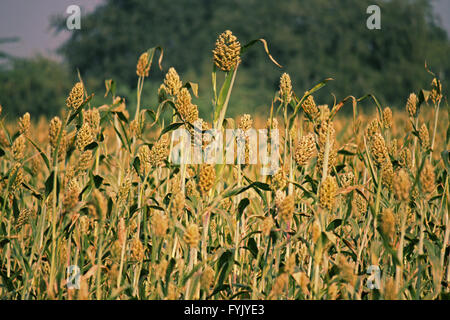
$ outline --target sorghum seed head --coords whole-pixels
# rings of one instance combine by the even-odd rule
[[[78,198],[81,191],[81,190],[76,180],[77,179],[73,179],[68,183],[63,202],[64,206],[68,209],[72,209],[78,202]]]
[[[399,163],[401,167],[405,168],[409,168],[411,167],[412,159],[411,151],[407,148],[405,146],[400,152],[399,159]]]
[[[156,167],[162,165],[167,158],[169,154],[169,144],[168,137],[164,136],[154,144],[151,149],[149,155],[149,161],[151,165],[151,166]]]
[[[56,147],[58,136],[62,126],[62,123],[59,117],[55,117],[50,121],[49,130],[49,137],[50,145],[54,148]]]
[[[213,51],[214,62],[217,67],[221,70],[227,72],[236,66],[240,61],[240,54],[241,46],[239,42],[229,29],[221,34],[216,41],[215,47]]]
[[[138,157],[140,161],[140,169],[141,173],[148,173],[150,170],[151,165],[150,162],[150,147],[149,149],[148,145],[142,145],[139,149],[138,153]]]
[[[303,101],[302,106],[302,107],[305,113],[311,117],[313,119],[314,119],[318,116],[319,112],[318,108],[317,108],[316,104],[312,95],[310,95]]]
[[[341,278],[352,286],[354,286],[355,283],[357,279],[357,277],[354,273],[354,264],[348,261],[347,260],[343,255],[339,255],[338,262],[339,274]]]
[[[16,221],[16,228],[19,229],[25,224],[27,223],[31,213],[31,210],[26,208],[26,209],[21,210],[18,217]]]
[[[279,88],[280,97],[284,103],[289,104],[292,98],[292,85],[290,76],[286,73],[283,73],[280,79],[280,83]]]
[[[286,289],[288,285],[289,279],[289,275],[286,273],[281,273],[276,279],[274,284],[272,288],[271,295],[274,298],[279,297]]]
[[[380,134],[381,132],[380,130],[381,126],[380,121],[376,118],[369,123],[369,124],[366,129],[366,136],[370,139],[376,134]]]
[[[184,234],[184,241],[192,248],[193,248],[197,247],[200,240],[200,234],[198,226],[194,224],[190,224],[186,229],[185,233]]]
[[[422,188],[422,190],[426,193],[433,193],[435,189],[435,176],[434,169],[429,160],[427,160],[421,172],[420,176],[420,180]]]
[[[81,106],[84,101],[84,88],[82,82],[77,82],[71,90],[70,94],[66,100],[66,106],[73,111],[75,111]]]
[[[297,165],[302,166],[306,165],[309,160],[313,157],[315,152],[316,152],[316,146],[314,138],[314,136],[311,132],[310,134],[302,136],[297,144],[296,148],[295,149],[294,158],[297,164]]]
[[[202,164],[200,170],[198,184],[199,191],[202,193],[205,193],[209,191],[213,186],[215,181],[216,175],[215,169],[214,165],[208,164]]]
[[[84,171],[90,168],[91,166],[91,162],[93,159],[93,155],[92,150],[87,150],[82,153],[77,163],[76,171]]]
[[[282,190],[286,187],[287,183],[287,178],[285,170],[284,170],[280,168],[272,177],[270,187],[273,191]]]
[[[319,191],[319,199],[320,205],[324,208],[328,208],[330,211],[333,208],[338,187],[335,178],[329,175],[328,175],[320,186]]]
[[[383,127],[387,129],[392,127],[393,123],[392,114],[392,110],[388,107],[386,107],[383,111]]]
[[[165,236],[166,233],[168,228],[168,221],[167,217],[162,214],[158,212],[159,213],[154,214],[152,218],[152,225],[153,233],[154,233],[156,237],[161,237]]]
[[[438,104],[441,100],[443,95],[442,94],[442,85],[440,81],[436,78],[435,77],[432,81],[431,85],[432,87],[431,91],[430,96],[431,99],[434,104]]]
[[[144,52],[146,53],[141,54],[138,60],[138,62],[136,68],[136,74],[140,77],[148,77],[150,68],[149,56],[148,52]]]
[[[420,144],[424,151],[428,150],[430,147],[429,133],[428,130],[427,126],[424,124],[423,123],[419,131]]]
[[[381,212],[380,219],[381,222],[380,227],[382,232],[390,239],[392,239],[395,233],[395,217],[393,213],[392,209],[386,208]]]
[[[409,195],[411,186],[411,182],[408,174],[405,169],[401,168],[398,174],[394,176],[393,186],[394,192],[398,200],[402,201],[406,201],[409,199]]]
[[[182,88],[177,96],[175,103],[175,106],[182,119],[192,124],[193,123],[198,119],[198,108],[196,105],[192,104],[192,99],[190,94],[187,88]]]
[[[272,217],[270,216],[266,217],[261,221],[261,231],[264,236],[268,236],[270,233],[274,225],[274,222]]]
[[[328,105],[320,105],[318,106],[319,114],[318,119],[319,123],[322,122],[329,121],[331,113]]]
[[[85,122],[87,122],[90,126],[94,135],[97,135],[99,132],[101,128],[100,127],[100,114],[98,110],[98,109],[95,108],[87,110],[87,111],[83,114]]]
[[[360,194],[361,193],[355,192],[352,202],[352,207],[358,215],[366,212],[367,210],[367,203],[366,199]]]
[[[377,165],[381,166],[385,161],[388,157],[388,154],[384,138],[381,134],[377,133],[372,136],[370,140],[371,153],[373,158]]]
[[[208,290],[210,289],[214,282],[214,275],[215,275],[214,271],[210,266],[206,266],[201,276],[200,281],[201,288]]]
[[[172,204],[171,210],[172,214],[174,217],[178,217],[182,214],[185,207],[185,197],[183,193],[182,192],[178,192],[173,195],[174,198]]]
[[[94,137],[91,126],[90,127],[89,123],[85,122],[82,126],[78,132],[76,139],[76,146],[79,151],[83,151],[86,146],[93,142],[94,142]]]
[[[391,162],[388,157],[386,159],[381,166],[382,181],[383,182],[381,183],[391,189],[392,185],[394,175],[393,166]]]
[[[411,118],[413,118],[417,116],[417,109],[418,99],[416,95],[417,94],[411,93],[409,97],[408,98],[406,105],[406,110],[408,114]]]
[[[341,179],[342,188],[346,188],[352,185],[354,180],[354,176],[353,172],[349,171],[350,172],[342,173],[340,181]]]
[[[164,81],[164,88],[167,94],[174,96],[176,96],[179,92],[182,87],[182,81],[181,81],[179,76],[175,69],[171,67],[166,75]]]
[[[320,149],[324,149],[327,141],[328,140],[330,144],[330,149],[333,144],[334,144],[335,138],[335,132],[334,125],[332,121],[322,121],[318,129],[318,144]]]
[[[19,161],[23,159],[26,146],[26,139],[24,135],[22,134],[16,138],[13,143],[11,148],[14,160]]]
[[[122,182],[119,188],[118,196],[118,200],[117,200],[119,204],[124,203],[128,197],[129,192],[131,188],[131,178],[128,176],[126,176]]]
[[[251,115],[249,114],[244,114],[240,119],[238,126],[238,128],[244,131],[244,132],[252,128],[253,121]]]
[[[19,130],[20,134],[24,134],[24,135],[28,134],[30,127],[30,115],[27,111],[23,116],[19,118]]]
[[[295,208],[294,196],[292,194],[287,196],[286,196],[281,203],[278,209],[279,217],[280,215],[281,219],[287,222],[290,222],[293,216]]]
[[[143,260],[145,252],[145,249],[142,243],[138,237],[135,237],[132,242],[131,249],[131,255],[132,259],[139,262]]]

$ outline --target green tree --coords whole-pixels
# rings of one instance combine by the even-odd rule
[[[58,113],[64,106],[66,96],[70,90],[71,85],[70,76],[65,67],[59,63],[40,56],[29,59],[13,58],[9,61],[8,67],[0,72],[0,103],[3,107],[3,112],[6,116],[15,117],[28,111],[32,116],[42,115],[53,115]]]
[[[73,32],[71,37],[61,48],[61,52],[66,58],[72,70],[79,68],[82,74],[96,80],[94,87],[102,85],[105,78],[114,78],[119,84],[134,88],[136,82],[135,65],[140,54],[148,48],[160,45],[165,49],[163,67],[174,66],[184,79],[200,82],[201,106],[204,110],[210,108],[210,92],[204,89],[210,87],[210,74],[212,63],[211,51],[218,34],[227,29],[233,30],[243,45],[254,38],[264,38],[268,41],[271,54],[285,67],[281,70],[269,62],[263,50],[252,50],[244,58],[230,105],[230,110],[241,111],[250,106],[267,108],[276,89],[282,71],[290,74],[298,94],[302,93],[320,80],[329,77],[336,79],[316,95],[320,103],[333,103],[332,93],[340,100],[348,95],[362,96],[367,93],[375,93],[384,104],[403,106],[409,93],[417,90],[432,80],[424,67],[425,61],[443,81],[450,75],[450,62],[447,57],[450,47],[447,35],[435,22],[430,1],[424,0],[282,0],[278,1],[258,0],[183,0],[161,1],[131,0],[108,0],[93,12],[82,18],[82,29]],[[370,30],[366,28],[367,6],[377,3],[381,8],[381,30]],[[160,82],[165,74],[153,66],[150,81]],[[53,20],[53,25],[60,30],[66,27],[63,17]]]

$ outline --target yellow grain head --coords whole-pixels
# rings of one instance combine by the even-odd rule
[[[78,132],[75,143],[77,148],[79,151],[83,151],[86,146],[93,142],[94,142],[94,135],[91,127],[86,121],[82,126]]]
[[[67,99],[66,100],[66,106],[73,111],[75,111],[81,106],[84,101],[84,88],[82,82],[77,82],[71,90]]]
[[[122,182],[119,188],[118,195],[118,203],[121,204],[125,203],[128,197],[131,187],[131,178],[127,175]]]
[[[419,132],[420,144],[423,150],[425,151],[429,149],[430,147],[430,142],[428,129],[426,125],[424,124],[421,125]]]
[[[328,175],[325,179],[320,186],[319,191],[319,202],[322,208],[328,208],[326,209],[332,210],[335,203],[337,190],[338,188],[335,178],[329,175]]]
[[[91,166],[93,158],[93,155],[92,150],[87,150],[82,153],[78,160],[76,168],[76,171],[83,171],[87,170],[92,167]]]
[[[54,148],[56,147],[57,141],[58,136],[62,126],[62,123],[59,117],[55,117],[50,121],[49,130],[49,137],[50,145]]]
[[[66,208],[67,209],[71,209],[76,206],[78,202],[78,198],[81,191],[81,190],[76,180],[77,179],[72,179],[68,184],[65,193],[63,203]]]
[[[342,188],[346,188],[352,185],[353,185],[354,177],[354,175],[352,171],[348,171],[348,172],[342,174],[340,178],[341,184],[342,184]]]
[[[157,167],[162,165],[167,158],[169,154],[169,143],[168,138],[167,136],[163,136],[162,138],[155,143],[152,147],[150,151],[149,156],[150,165],[154,167]]]
[[[240,61],[240,53],[241,47],[240,43],[230,30],[227,30],[221,34],[216,41],[214,50],[213,51],[213,56],[215,65],[221,70],[227,72],[236,66]]]
[[[383,124],[384,128],[388,129],[392,127],[393,123],[392,110],[388,107],[386,107],[383,111]]]
[[[264,236],[269,236],[274,224],[273,218],[270,216],[268,216],[261,220],[260,229],[261,231]]]
[[[200,234],[198,226],[195,224],[190,224],[186,229],[183,238],[187,245],[192,248],[196,248],[198,246],[200,239]]]
[[[442,94],[442,85],[440,81],[436,78],[435,77],[432,81],[431,85],[432,89],[431,90],[430,97],[431,101],[435,104],[438,104],[441,100],[443,95]]]
[[[168,227],[168,220],[166,216],[159,212],[158,212],[153,215],[151,225],[152,223],[152,228],[153,232],[156,237],[164,237],[166,234]]]
[[[399,165],[403,168],[411,168],[412,161],[412,157],[411,152],[408,148],[404,147],[400,152],[399,159]]]
[[[164,88],[166,93],[172,96],[177,96],[182,87],[182,82],[175,68],[171,67],[166,75],[164,81]]]
[[[148,52],[144,52],[146,53],[141,54],[138,60],[138,62],[136,68],[136,74],[140,77],[147,77],[149,76],[150,66],[149,56]]]
[[[393,238],[395,234],[395,217],[393,212],[392,209],[386,208],[381,213],[379,217],[380,221],[380,226],[381,230],[385,236],[389,239],[393,239]]]
[[[282,190],[287,186],[287,177],[286,173],[284,169],[281,168],[272,176],[271,180],[270,187],[273,191]]]
[[[182,119],[192,124],[198,119],[198,109],[197,105],[192,104],[192,99],[190,94],[187,88],[182,88],[177,96],[175,103],[175,106]]]
[[[252,128],[253,122],[253,120],[250,114],[244,114],[240,119],[239,123],[238,124],[238,128],[244,131],[244,132]]]
[[[173,200],[171,210],[172,216],[177,218],[181,216],[184,211],[185,205],[185,197],[183,193],[182,192],[178,192],[173,194]]]
[[[296,146],[294,153],[294,158],[298,166],[305,166],[308,162],[314,155],[316,151],[316,146],[314,138],[314,136],[311,132],[310,134],[302,136]]]
[[[31,210],[27,208],[22,210],[21,210],[17,219],[15,223],[16,224],[15,226],[19,231],[21,227],[27,223],[29,219],[31,214]]]
[[[290,222],[292,219],[294,213],[295,207],[294,195],[290,195],[286,196],[281,203],[278,209],[278,213],[281,219],[286,222]]]
[[[289,280],[289,275],[286,273],[281,273],[276,279],[272,288],[272,290],[270,296],[275,299],[280,297],[286,290],[288,286]]]
[[[131,247],[131,256],[132,260],[139,262],[143,260],[145,253],[145,249],[142,243],[138,237],[135,237],[132,242]]]
[[[292,98],[292,85],[290,76],[286,73],[283,73],[280,79],[279,91],[280,97],[284,103],[289,104]]]
[[[319,112],[319,111],[312,95],[310,95],[303,101],[302,106],[302,108],[306,114],[310,116],[313,120],[314,119],[318,116]]]
[[[208,164],[202,164],[200,170],[198,181],[198,187],[200,192],[204,194],[205,193],[209,191],[213,186],[215,181],[216,175],[214,165]]]
[[[84,115],[84,121],[88,123],[89,124],[94,135],[97,135],[100,131],[100,120],[101,120],[99,111],[95,108],[88,110],[84,112],[83,117]]]
[[[20,134],[22,134],[27,135],[29,131],[30,127],[30,115],[28,112],[23,115],[23,116],[19,118],[19,130]]]
[[[430,194],[434,192],[436,188],[435,183],[435,176],[434,169],[429,160],[427,160],[422,170],[420,175],[420,179],[422,190],[425,194]]]
[[[24,135],[19,135],[14,141],[11,148],[12,153],[14,160],[19,161],[23,159],[26,146],[26,139]]]
[[[214,279],[215,273],[213,269],[209,266],[205,266],[204,270],[201,275],[200,281],[200,285],[202,289],[209,291],[211,287],[212,287],[214,283]]]
[[[409,195],[411,186],[411,183],[409,175],[406,170],[402,168],[394,177],[393,185],[394,193],[396,197],[399,201],[406,201],[409,199]]]
[[[382,184],[389,188],[393,187],[392,186],[394,175],[393,166],[391,162],[388,157],[386,159],[381,166]]]
[[[409,97],[408,98],[406,105],[406,110],[409,116],[409,117],[413,118],[417,116],[418,111],[417,109],[418,99],[416,95],[417,94],[411,93]]]
[[[370,140],[370,147],[372,156],[376,164],[376,165],[381,166],[385,161],[388,157],[388,153],[385,141],[382,135],[377,133],[372,136]]]

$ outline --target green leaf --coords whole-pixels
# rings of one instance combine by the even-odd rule
[[[54,176],[55,174],[53,170],[45,182],[45,193],[46,197],[53,191],[54,183]],[[56,177],[57,181],[57,195],[59,195],[60,189],[60,182],[58,177]]]
[[[255,238],[249,238],[248,242],[247,243],[247,248],[251,253],[255,259],[257,258],[258,254],[258,248],[255,240],[253,239]]]
[[[238,221],[239,221],[245,209],[250,203],[249,199],[247,198],[245,198],[241,200],[238,205],[238,218],[237,216]]]
[[[342,219],[336,219],[331,222],[330,223],[327,227],[326,230],[328,231],[332,231],[334,230],[342,224]]]
[[[175,130],[185,124],[182,122],[175,122],[164,128],[161,132],[159,137],[163,136],[166,133]]]
[[[48,170],[50,170],[50,163],[47,156],[46,155],[39,147],[39,146],[35,144],[32,140],[28,138],[28,142],[29,140],[33,146],[37,149],[39,153],[47,167]]]

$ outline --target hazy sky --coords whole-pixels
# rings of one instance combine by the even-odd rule
[[[66,39],[71,35],[69,30],[62,32],[56,37],[49,28],[49,17],[59,13],[65,14],[66,10],[69,5],[79,5],[82,9],[82,13],[91,11],[104,0],[0,0],[0,38],[7,37],[20,37],[20,42],[1,45],[1,49],[11,54],[18,56],[30,56],[37,53],[41,53],[48,56],[56,57],[54,50]],[[433,0],[435,11],[440,17],[443,25],[450,35],[450,0]]]

